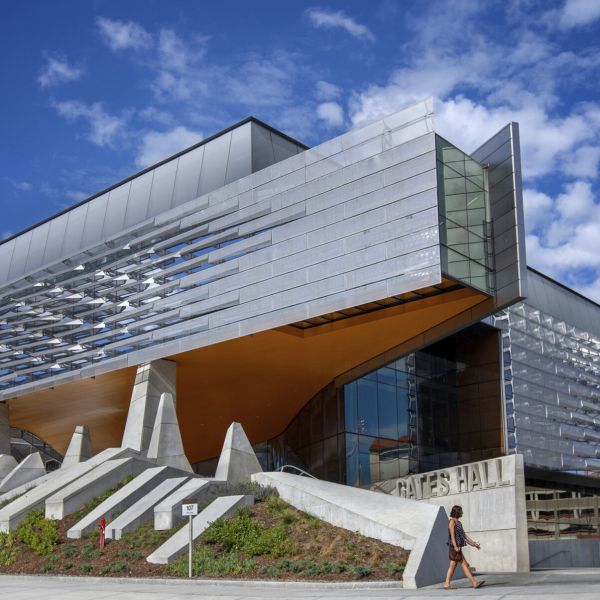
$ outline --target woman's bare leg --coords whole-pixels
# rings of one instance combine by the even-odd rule
[[[447,573],[445,583],[444,582],[444,587],[449,587],[457,565],[457,562],[453,561],[450,561],[450,564]]]
[[[464,558],[462,562],[461,561],[461,566],[464,573],[474,587],[477,585],[477,582],[473,576],[468,562]]]

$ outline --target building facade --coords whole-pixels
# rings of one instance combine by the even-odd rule
[[[63,454],[75,425],[88,425],[95,452],[123,443],[134,416],[134,380],[144,364],[169,360],[185,452],[198,471],[211,474],[224,432],[232,421],[241,421],[264,465],[272,469],[291,463],[320,478],[365,488],[402,476],[517,453],[525,456],[531,531],[565,531],[562,508],[542,509],[538,503],[576,488],[585,497],[575,509],[590,519],[587,534],[599,533],[594,473],[600,469],[600,379],[597,372],[600,320],[598,306],[526,267],[518,125],[511,123],[469,155],[436,133],[430,99],[310,149],[252,117],[114,186],[0,244],[0,397],[14,432],[46,445],[48,457]],[[548,488],[540,484],[544,473],[561,478]]]

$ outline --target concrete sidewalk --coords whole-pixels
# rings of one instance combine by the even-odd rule
[[[600,569],[538,571],[526,574],[511,574],[477,575],[486,581],[486,585],[478,591],[466,587],[464,581],[457,582],[458,589],[448,591],[436,586],[415,590],[405,590],[392,582],[377,584],[358,583],[328,584],[241,581],[141,579],[40,576],[0,576],[0,586],[2,597],[12,600],[38,599],[51,600],[96,600],[117,598],[121,600],[182,600],[190,598],[240,600],[269,598],[318,600],[327,599],[369,598],[369,600],[391,599],[400,600],[459,599],[468,598],[490,600],[532,600],[536,599],[553,600],[600,600]]]

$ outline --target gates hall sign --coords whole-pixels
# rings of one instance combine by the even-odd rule
[[[420,500],[436,497],[440,497],[460,493],[465,493],[514,485],[515,479],[514,467],[506,469],[507,465],[504,458],[498,458],[439,470],[410,476],[396,480],[396,494],[404,498]]]

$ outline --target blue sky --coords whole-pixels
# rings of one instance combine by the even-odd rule
[[[171,154],[251,114],[312,145],[427,96],[435,95],[438,130],[469,152],[512,119],[521,125],[528,263],[600,301],[600,7],[600,0],[406,1],[381,0],[314,3],[170,0],[6,1],[0,23],[0,74],[2,81],[0,135],[0,238],[6,237]]]

